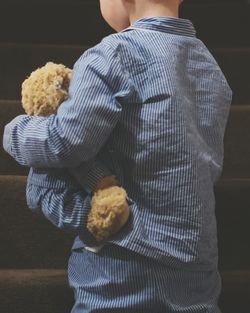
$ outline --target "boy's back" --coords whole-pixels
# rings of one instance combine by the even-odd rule
[[[231,91],[219,67],[202,42],[195,37],[195,31],[190,21],[173,18],[143,18],[121,33],[107,37],[96,49],[103,51],[103,47],[108,46],[112,47],[121,65],[120,75],[125,76],[130,91],[126,97],[116,98],[121,101],[122,113],[117,125],[101,152],[100,156],[114,172],[127,190],[131,198],[136,204],[132,205],[133,219],[125,237],[119,236],[112,241],[142,254],[179,267],[183,262],[195,267],[208,268],[217,267],[217,248],[214,193],[213,187],[221,172],[223,159],[223,137],[231,100]],[[75,247],[81,245],[77,239]]]

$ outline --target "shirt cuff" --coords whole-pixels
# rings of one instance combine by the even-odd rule
[[[93,192],[96,186],[98,181],[102,179],[104,177],[112,175],[108,168],[104,166],[100,161],[94,160],[95,161],[87,162],[89,163],[84,162],[79,166],[75,168],[70,168],[69,171],[79,184],[83,187],[86,192],[91,193]]]
[[[30,168],[29,174],[28,177],[27,184],[38,186],[43,188],[52,189],[64,190],[69,188],[74,189],[79,189],[79,185],[73,180],[71,176],[67,171],[60,169],[51,169],[45,168],[47,169]]]
[[[12,139],[13,129],[16,125],[25,115],[20,115],[15,118],[9,123],[5,126],[4,130],[3,139],[3,147],[6,152],[11,155],[12,155]]]
[[[104,244],[97,246],[91,246],[93,247],[87,246],[83,247],[86,248],[84,249],[93,253],[96,253],[96,255],[99,251],[100,253],[100,251],[104,246]]]

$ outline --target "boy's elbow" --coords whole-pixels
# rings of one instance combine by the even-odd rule
[[[26,202],[29,209],[33,212],[38,214],[42,214],[41,207],[40,209],[39,201],[35,201],[37,200],[35,199],[33,193],[27,189],[26,192]]]
[[[56,216],[55,212],[51,212],[48,210],[43,210],[43,215],[57,228],[63,231],[64,232],[69,233],[74,235],[78,235],[80,231],[83,227],[80,223],[76,223],[76,222],[71,220],[64,216],[63,216],[62,211],[61,213],[62,215],[58,216]]]
[[[61,143],[61,144],[56,145],[52,143],[48,150],[52,153],[48,154],[47,155],[47,161],[44,161],[48,163],[49,167],[62,168],[73,168],[79,166],[83,161],[84,154],[83,153],[79,147],[73,144],[66,144],[62,138]]]
[[[36,204],[34,204],[29,196],[26,197],[27,201],[26,199],[27,206],[32,212],[37,213],[41,213],[41,211],[40,207]]]

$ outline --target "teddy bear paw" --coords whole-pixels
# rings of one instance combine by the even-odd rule
[[[87,226],[88,229],[96,239],[99,242],[103,241],[118,232],[126,223],[129,217],[130,211],[127,201],[127,195],[125,190],[121,187],[116,186],[112,186],[104,189],[101,189],[95,192],[92,198],[92,206],[88,217]]]

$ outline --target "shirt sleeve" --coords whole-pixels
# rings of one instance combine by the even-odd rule
[[[62,230],[81,237],[85,245],[95,246],[98,243],[87,229],[86,225],[89,211],[91,206],[91,196],[78,185],[65,170],[59,169],[37,169],[31,168],[28,177],[26,191],[26,196],[28,207],[34,212],[43,214],[53,225]]]
[[[4,135],[4,149],[18,162],[22,165],[39,168],[46,167],[77,167],[81,162],[93,159],[105,142],[116,125],[120,117],[122,109],[120,99],[129,94],[129,88],[127,80],[122,70],[117,49],[111,48],[108,44],[100,43],[100,44],[84,53],[74,66],[73,74],[69,90],[69,96],[67,100],[61,104],[56,115],[52,115],[48,117],[30,116],[25,115],[19,116],[7,125],[6,124]]]
[[[113,175],[109,169],[101,162],[97,159],[92,160],[86,163],[84,162],[80,164],[80,166],[68,169],[69,172],[74,178],[81,186],[84,190],[90,194],[94,191],[98,182],[104,177]]]

